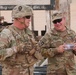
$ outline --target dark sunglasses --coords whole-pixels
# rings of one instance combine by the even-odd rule
[[[26,16],[23,18],[29,19],[32,17],[30,16]]]
[[[59,23],[63,20],[61,19],[57,19],[52,22],[55,24],[57,24],[57,21]]]

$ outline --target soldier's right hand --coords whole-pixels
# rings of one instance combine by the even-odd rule
[[[24,49],[25,45],[26,44],[22,43],[18,45],[13,47],[13,50],[17,53],[18,52],[22,52]]]
[[[64,45],[60,45],[57,49],[58,54],[59,53],[63,53],[64,51]]]

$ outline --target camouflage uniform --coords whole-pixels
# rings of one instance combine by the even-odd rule
[[[1,33],[0,40],[1,41],[0,44],[0,59],[2,66],[2,75],[33,75],[33,71],[34,69],[33,65],[39,60],[37,59],[41,59],[40,54],[38,50],[37,42],[35,40],[33,34],[29,28],[28,28],[21,30],[12,25],[7,29],[3,29]],[[31,10],[30,7],[25,6],[21,6],[21,7],[26,9],[27,7],[27,10],[30,9],[30,11],[27,12],[30,12]],[[13,48],[18,47],[20,50],[21,48],[21,51],[18,51],[18,52]],[[32,53],[29,52],[32,50],[34,49],[36,50]],[[13,14],[13,17],[21,17],[16,15],[14,16]],[[18,6],[14,9],[16,10],[19,6]],[[23,50],[22,48],[23,44],[24,45]],[[22,46],[19,45],[22,44]],[[28,15],[30,15],[29,13]]]
[[[74,41],[76,36],[75,32],[67,28],[66,29],[65,31],[61,32],[60,32],[53,28],[53,29],[49,31],[43,36],[39,42],[39,46],[40,45],[42,49],[41,48],[42,54],[45,58],[48,58],[48,64],[47,71],[47,75],[76,75],[76,70],[74,58],[74,53],[76,56],[76,52],[72,50],[66,50],[62,53],[58,53],[57,51],[57,47],[64,44],[64,43],[68,44],[66,43],[73,43],[73,41]]]

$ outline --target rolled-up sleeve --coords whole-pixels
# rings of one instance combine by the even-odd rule
[[[51,40],[51,34],[50,33],[46,33],[40,40],[39,43],[38,43],[41,48],[41,52],[44,57],[52,57],[58,53],[57,50],[57,48],[52,48],[51,46],[51,42],[52,38]]]
[[[11,41],[12,35],[9,29],[5,29],[1,32],[0,37],[0,61],[7,59],[6,58],[11,56],[15,53],[12,47],[10,47],[11,45]]]

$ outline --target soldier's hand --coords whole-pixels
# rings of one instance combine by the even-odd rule
[[[22,52],[24,50],[25,46],[25,45],[26,44],[22,43],[17,46],[17,50],[18,52]]]
[[[18,53],[16,52],[22,52],[24,49],[25,45],[22,43],[18,45],[13,47],[14,52]]]
[[[64,52],[64,45],[60,45],[57,49],[57,52],[62,53]]]

